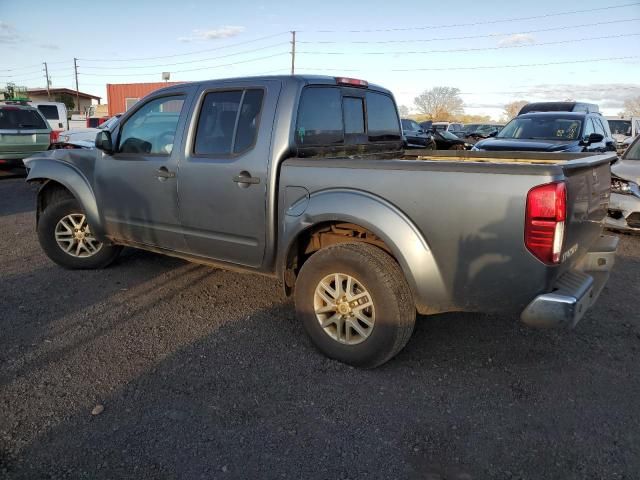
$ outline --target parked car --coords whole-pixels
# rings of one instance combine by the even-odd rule
[[[639,135],[618,161],[612,165],[612,182],[611,195],[606,225],[610,229],[619,231],[640,233],[640,137]]]
[[[419,124],[422,128],[422,129],[426,131],[430,131],[433,130],[433,122],[431,121],[422,121],[424,122],[419,122]]]
[[[29,104],[37,108],[44,116],[51,128],[52,132],[52,141],[56,140],[62,131],[68,130],[69,126],[67,109],[65,104],[61,102],[30,101]]]
[[[437,131],[437,130],[433,132],[433,136],[438,150],[466,150],[471,149],[473,145],[461,139],[452,133],[447,131]]]
[[[405,148],[420,148],[435,149],[436,145],[434,138],[431,134],[423,129],[418,123],[411,119],[401,119],[401,122],[404,139],[404,144]]]
[[[477,143],[477,141],[494,136],[505,126],[501,124],[468,124],[463,126],[461,130],[450,132],[463,139],[467,142],[473,144]]]
[[[631,117],[627,118],[613,117],[606,117],[612,136],[616,142],[617,149],[619,153],[622,153],[633,139],[640,131],[640,117]]]
[[[500,154],[416,151],[412,156],[403,152],[401,124],[391,92],[358,79],[311,76],[271,76],[182,83],[153,92],[127,111],[113,129],[99,132],[95,149],[52,150],[27,159],[28,182],[40,182],[35,219],[40,244],[50,259],[66,268],[100,268],[111,264],[125,245],[180,257],[192,261],[281,278],[286,294],[294,296],[297,316],[318,349],[334,359],[362,367],[374,367],[391,359],[409,341],[417,315],[451,311],[511,312],[520,315],[525,324],[539,326],[574,326],[599,295],[614,261],[617,237],[601,235],[610,192],[610,163],[616,154],[594,155]]]
[[[488,138],[475,144],[474,150],[493,151],[509,150],[514,151],[576,152],[599,152],[616,151],[615,141],[612,137],[607,123],[599,113],[552,111],[527,113],[520,115],[513,119],[499,132],[492,138]]]
[[[459,123],[445,122],[432,122],[432,126],[431,129],[437,131],[458,131],[463,128],[463,124]]]
[[[42,114],[34,107],[20,103],[0,103],[0,167],[23,167],[23,159],[33,154],[47,150],[51,140],[51,128]]]
[[[58,138],[59,142],[69,143],[77,141],[95,141],[97,134],[102,130],[114,128],[118,120],[121,115],[119,114],[112,117],[106,121],[94,128],[80,128],[68,130],[61,132]]]

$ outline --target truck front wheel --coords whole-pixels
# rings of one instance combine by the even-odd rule
[[[120,252],[121,246],[103,244],[94,237],[85,215],[79,204],[74,198],[67,196],[57,196],[43,211],[38,221],[37,230],[40,245],[49,258],[61,266],[71,269],[95,269],[105,267],[115,260]]]
[[[298,275],[295,290],[296,311],[313,343],[325,355],[348,364],[365,368],[371,368],[381,365],[396,355],[408,342],[414,327],[416,312],[410,289],[398,264],[386,252],[372,245],[361,243],[349,243],[330,246],[315,253],[304,264]]]

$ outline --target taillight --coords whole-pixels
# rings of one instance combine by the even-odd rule
[[[564,182],[558,182],[538,186],[531,189],[527,196],[525,235],[525,245],[532,254],[542,261],[548,264],[556,264],[560,263],[561,254],[564,237],[564,232],[566,216],[566,186]]]
[[[368,87],[368,82],[364,80],[352,78],[344,77],[335,77],[336,83],[340,85],[347,85],[357,87],[364,87],[364,88]]]
[[[59,136],[59,132],[57,131],[53,131],[53,129],[50,133],[50,143],[54,143],[58,141]]]

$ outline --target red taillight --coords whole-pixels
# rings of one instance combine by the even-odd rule
[[[50,143],[54,143],[58,141],[59,136],[59,132],[57,131],[51,131],[50,134]]]
[[[364,80],[352,78],[344,77],[336,77],[335,79],[337,84],[353,86],[360,87],[364,87],[364,88],[368,87],[368,82]]]
[[[564,237],[564,231],[566,216],[566,186],[564,182],[558,182],[538,186],[531,189],[527,196],[525,235],[525,245],[532,254],[542,261],[548,264],[559,264]]]

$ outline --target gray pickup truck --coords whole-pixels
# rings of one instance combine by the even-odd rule
[[[403,153],[400,121],[391,92],[359,79],[308,76],[266,76],[180,84],[152,93],[124,115],[113,130],[99,132],[95,149],[50,151],[27,159],[28,181],[42,183],[37,200],[37,231],[43,250],[55,262],[67,268],[103,268],[113,261],[123,246],[136,247],[215,266],[265,274],[282,280],[286,293],[294,296],[297,315],[315,345],[326,355],[353,365],[372,368],[389,360],[402,349],[411,336],[417,312],[425,314],[454,311],[507,312],[534,326],[573,326],[599,295],[613,265],[618,238],[601,235],[610,195],[610,155],[411,151],[411,155]]]

